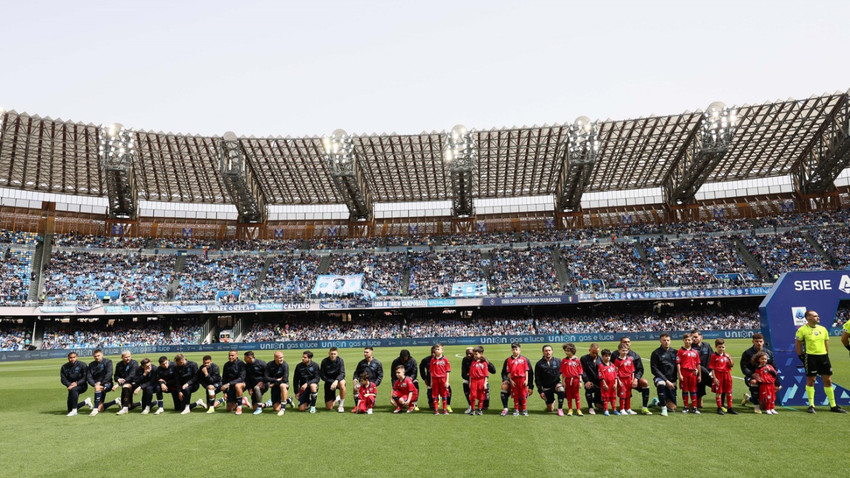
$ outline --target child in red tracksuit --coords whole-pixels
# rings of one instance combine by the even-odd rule
[[[729,354],[725,351],[725,339],[715,339],[715,353],[711,355],[709,363],[709,368],[712,374],[712,390],[716,395],[717,413],[722,415],[726,413],[734,415],[738,414],[732,407],[732,380],[731,371],[734,364],[733,360]]]
[[[625,344],[621,343],[618,347],[619,356],[613,361],[617,368],[618,392],[620,411],[620,415],[636,415],[636,412],[631,410],[631,398],[632,390],[631,385],[634,378],[635,368],[633,358],[628,355],[629,349]]]
[[[443,414],[448,415],[449,411],[447,410],[448,402],[448,375],[451,371],[449,359],[443,355],[443,345],[439,343],[435,345],[434,356],[431,360],[429,368],[433,403],[435,415],[439,415],[439,403],[442,398]]]
[[[469,377],[470,375],[470,400],[473,410],[471,415],[482,415],[484,403],[486,399],[486,384],[489,374],[496,372],[495,366],[486,359],[483,355],[484,350],[483,346],[478,346],[473,348],[473,361],[470,366]]]
[[[683,335],[683,342],[684,346],[678,350],[677,355],[676,363],[683,400],[683,413],[688,413],[688,404],[690,397],[692,408],[692,413],[696,414],[700,414],[697,404],[697,384],[701,382],[701,369],[699,353],[692,346],[692,339],[691,334],[687,333]]]
[[[598,373],[601,389],[601,399],[603,403],[604,411],[604,416],[609,416],[609,403],[614,415],[621,415],[616,409],[615,403],[617,396],[617,368],[610,360],[612,354],[610,350],[606,349],[601,351],[602,363],[598,364]]]
[[[507,403],[508,403],[506,392],[510,392],[510,394],[513,398],[515,407],[514,416],[522,415],[527,417],[527,399],[529,392],[529,388],[533,388],[533,370],[528,359],[521,354],[521,345],[515,342],[511,344],[511,355],[505,360],[502,370],[503,385],[502,400],[504,408],[500,416],[506,416],[508,413]]]
[[[576,356],[576,346],[570,342],[562,346],[566,356],[561,362],[560,370],[564,380],[564,387],[566,395],[567,412],[567,416],[573,416],[572,402],[575,401],[576,416],[583,416],[580,407],[581,378],[583,374],[583,369],[580,361]]]
[[[360,387],[358,393],[358,402],[356,407],[352,409],[352,413],[361,413],[372,414],[374,405],[376,400],[376,385],[369,380],[370,376],[367,372],[360,375]]]
[[[395,369],[396,380],[393,385],[393,389],[391,397],[391,401],[396,407],[393,413],[400,413],[405,406],[406,412],[410,413],[414,411],[415,404],[418,398],[418,392],[411,378],[405,375],[405,369],[404,365],[400,365]]]
[[[761,403],[762,410],[767,414],[775,415],[779,413],[775,409],[777,372],[768,362],[768,355],[764,352],[759,352],[753,358],[754,365],[757,367],[753,376],[759,384],[759,399]]]

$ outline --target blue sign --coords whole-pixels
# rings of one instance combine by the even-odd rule
[[[831,325],[841,300],[850,300],[850,270],[838,271],[788,272],[782,275],[762,302],[759,308],[761,327],[767,342],[772,346],[782,388],[778,400],[784,405],[808,405],[805,389],[806,382],[805,371],[797,356],[795,346],[795,337],[798,328],[806,323],[804,316],[806,310],[816,310],[820,316],[822,324]],[[836,400],[839,404],[845,405],[850,404],[850,391],[833,383]],[[824,405],[828,402],[821,386],[815,386],[815,400],[817,405]]]

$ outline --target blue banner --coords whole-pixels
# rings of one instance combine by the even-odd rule
[[[559,296],[525,296],[498,298],[491,298],[485,299],[483,305],[490,306],[502,306],[525,305],[540,305],[559,304],[578,303],[578,297],[573,295],[563,295]]]
[[[578,292],[578,299],[581,301],[612,301],[635,300],[678,299],[694,298],[717,297],[756,296],[764,296],[769,292],[770,288],[766,287],[745,287],[741,288],[702,289],[690,290],[671,290],[647,291],[603,292],[594,293]]]
[[[357,274],[353,275],[318,275],[316,282],[311,294],[318,295],[337,296],[360,295],[362,291],[363,274]]]
[[[452,284],[451,297],[464,297],[469,298],[486,296],[487,292],[487,285],[486,281],[478,281],[474,282],[457,282]]]

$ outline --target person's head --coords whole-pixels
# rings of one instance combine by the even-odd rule
[[[126,364],[130,362],[132,356],[130,351],[128,350],[124,350],[121,355],[121,357],[122,361]]]
[[[273,356],[274,356],[274,362],[279,365],[283,363],[284,357],[282,352],[280,351],[276,351]]]
[[[553,350],[551,346],[547,344],[542,347],[542,349],[543,357],[548,360],[552,358],[553,354]]]
[[[436,346],[431,346],[431,350],[430,348],[431,354],[432,359],[435,355]]]
[[[768,360],[768,356],[766,352],[762,351],[755,354],[752,360],[753,365],[760,367],[761,367],[767,364]]]
[[[763,348],[765,341],[764,343],[764,338],[763,334],[759,333],[754,333],[752,337],[753,348],[757,351],[759,351]]]
[[[405,362],[409,361],[411,355],[410,354],[409,350],[405,349],[401,349],[399,357],[400,361]]]
[[[370,362],[373,356],[373,348],[370,346],[368,346],[364,348],[364,358]]]
[[[71,352],[67,355],[68,361],[69,363],[74,364],[77,360],[78,357],[76,353],[75,352]]]
[[[235,350],[231,350],[228,354],[228,361],[232,363],[238,360],[238,352]]]
[[[480,360],[483,358],[484,348],[485,347],[478,345],[480,346],[473,347],[472,351],[473,355],[474,360]]]
[[[248,351],[243,354],[243,359],[246,364],[251,365],[253,364],[255,359],[255,355],[253,351]]]
[[[184,354],[180,353],[179,353],[174,356],[174,361],[178,366],[182,366],[185,365],[186,361]]]
[[[302,352],[302,363],[306,364],[310,364],[312,357],[313,359],[313,353],[309,350],[305,350],[307,351]]]
[[[94,361],[99,362],[101,362],[103,358],[103,353],[101,349],[98,349],[94,350],[93,355]]]
[[[670,347],[671,339],[670,335],[669,334],[665,332],[660,335],[660,343],[662,348],[666,349]]]
[[[565,353],[568,358],[572,358],[576,353],[576,348],[574,344],[570,343],[565,343],[562,347]]]
[[[625,345],[630,351],[631,343],[631,339],[628,337],[622,337],[620,340],[620,344],[623,345]]]
[[[715,340],[715,349],[717,353],[722,355],[725,351],[726,346],[725,344],[725,340],[721,338],[719,338]]]
[[[816,326],[820,322],[819,314],[815,311],[810,309],[805,312],[805,317],[809,326],[812,327]]]
[[[692,342],[692,337],[690,333],[685,333],[683,336],[682,341],[683,339],[684,348],[687,349],[691,348]]]
[[[395,371],[395,375],[397,379],[401,380],[404,378],[405,374],[405,369],[403,365],[400,365],[396,367]]]
[[[207,367],[208,367],[211,365],[212,361],[212,357],[209,355],[205,355],[202,359],[202,366]]]
[[[167,357],[165,356],[161,356],[158,360],[159,366],[163,368],[168,368],[169,364],[169,361]]]
[[[466,357],[471,358],[473,357],[474,347],[468,347],[465,349],[465,353]]]
[[[335,289],[342,289],[345,285],[345,279],[339,278],[335,278],[332,282],[334,290]]]
[[[443,355],[443,346],[441,343],[437,343],[434,347],[434,351],[435,357],[442,357]]]
[[[593,357],[595,358],[599,356],[599,353],[600,349],[598,344],[596,343],[592,343],[589,348],[589,354]]]
[[[702,339],[702,335],[700,331],[698,330],[692,330],[690,333],[692,341],[692,345],[696,345],[695,346],[700,344]]]
[[[145,358],[140,362],[140,366],[144,371],[148,372],[150,371],[152,367],[151,361],[149,358]]]
[[[337,347],[331,347],[329,350],[329,357],[332,361],[336,360],[339,354],[338,349]]]
[[[601,354],[603,362],[607,364],[610,360],[612,353],[609,349],[602,349]]]
[[[617,348],[618,353],[621,357],[625,357],[628,353],[629,351],[629,347],[622,343],[620,343]]]
[[[368,385],[370,381],[370,376],[369,374],[364,372],[360,375],[359,379],[360,385],[364,386]]]

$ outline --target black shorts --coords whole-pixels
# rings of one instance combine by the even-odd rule
[[[336,390],[331,390],[331,386],[334,381],[324,381],[324,400],[327,404],[327,402],[332,402],[336,400],[337,391],[339,390],[339,386]]]
[[[305,404],[309,404],[310,400],[310,395],[311,393],[309,385],[303,392],[298,393],[297,397],[299,402],[299,405]]]
[[[559,387],[557,385],[550,388],[539,388],[539,392],[543,394],[545,398],[545,404],[549,405],[555,402],[556,389]]]
[[[831,364],[828,355],[806,355],[805,359],[806,376],[811,377],[819,375],[824,376],[830,376],[833,374]]]
[[[270,387],[271,395],[271,399],[274,404],[282,402],[282,396],[280,386],[282,382],[278,383],[272,383]]]

